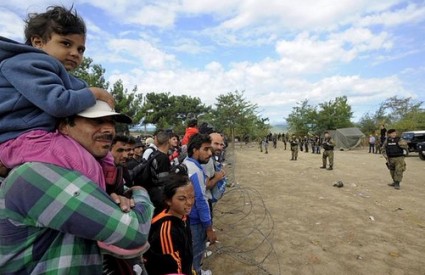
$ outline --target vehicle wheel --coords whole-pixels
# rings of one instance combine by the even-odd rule
[[[425,161],[425,155],[421,152],[419,152],[419,157],[420,159]]]

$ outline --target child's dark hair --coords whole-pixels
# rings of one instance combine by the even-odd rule
[[[189,157],[192,157],[193,153],[194,148],[195,149],[199,150],[204,143],[211,143],[211,139],[209,135],[197,133],[190,138],[188,144],[187,153]]]
[[[50,6],[45,13],[30,13],[25,21],[26,25],[24,30],[26,40],[25,44],[31,45],[31,38],[38,35],[45,42],[50,41],[52,33],[56,33],[60,35],[79,34],[86,35],[86,26],[83,20],[71,6],[70,10],[60,6]]]
[[[163,195],[164,203],[165,207],[168,207],[165,202],[172,199],[172,198],[175,194],[177,189],[180,187],[186,186],[189,182],[188,170],[185,164],[180,164],[174,167],[173,167],[168,176],[165,185],[164,184]]]

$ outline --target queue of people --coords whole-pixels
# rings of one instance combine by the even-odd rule
[[[207,240],[212,244],[217,240],[212,221],[212,208],[225,191],[225,173],[220,159],[214,156],[222,155],[224,145],[223,136],[218,133],[200,133],[192,120],[184,137],[184,151],[179,136],[169,131],[157,130],[152,138],[145,141],[116,133],[115,123],[132,123],[131,118],[114,110],[114,98],[104,89],[91,86],[69,73],[82,63],[87,34],[85,22],[74,10],[52,5],[45,12],[29,14],[25,22],[25,45],[0,36],[0,85],[3,99],[0,103],[0,218],[0,274],[213,274],[208,270],[203,270],[202,261]],[[209,165],[207,175],[202,165]]]
[[[114,110],[114,98],[104,89],[91,86],[69,73],[82,63],[87,35],[85,22],[74,10],[53,5],[43,13],[30,14],[25,22],[25,45],[0,36],[0,86],[2,97],[0,104],[0,174],[3,178],[0,189],[0,274],[188,274],[208,275],[213,273],[202,265],[207,243],[213,244],[218,240],[213,225],[213,207],[225,193],[226,175],[222,161],[225,144],[223,135],[208,128],[198,129],[196,120],[190,120],[183,139],[169,131],[158,129],[152,137],[144,141],[115,133],[115,123],[132,123],[131,118]],[[319,153],[323,146],[323,168],[334,169],[333,152],[335,144],[327,132],[324,138],[293,137],[289,140],[287,135],[269,136],[261,140],[262,148],[268,154],[268,142],[272,141],[275,149],[279,140],[290,143],[293,161],[298,159],[298,149],[308,152],[311,144],[313,153]],[[402,150],[405,145],[396,135],[395,129],[388,130],[389,139],[381,140],[384,153],[394,182],[390,185],[399,190],[405,165]]]

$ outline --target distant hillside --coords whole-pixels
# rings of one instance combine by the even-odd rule
[[[271,132],[274,133],[286,133],[287,131],[287,125],[285,124],[273,124],[275,125],[271,125]]]

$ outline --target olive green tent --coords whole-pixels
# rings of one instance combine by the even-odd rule
[[[352,128],[343,128],[337,129],[333,131],[329,131],[333,139],[335,140],[336,144],[336,148],[347,150],[345,149],[352,149],[360,145],[365,137],[365,136],[360,130],[360,129],[354,127]]]

